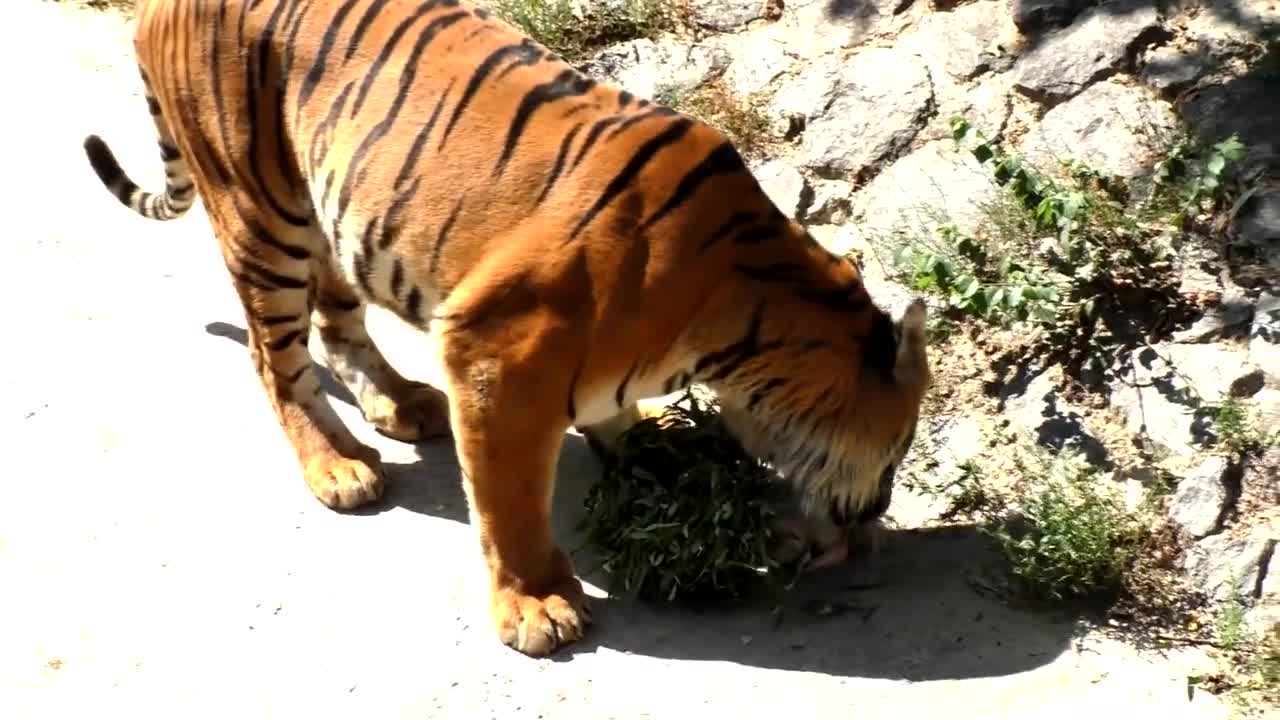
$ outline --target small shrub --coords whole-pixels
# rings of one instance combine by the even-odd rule
[[[1265,449],[1280,441],[1280,430],[1268,434],[1256,426],[1251,418],[1247,407],[1235,397],[1227,396],[1219,403],[1209,406],[1212,416],[1218,443],[1232,452],[1240,455],[1244,455]]]
[[[761,155],[769,138],[770,126],[768,118],[755,107],[752,98],[739,98],[721,82],[717,79],[690,89],[675,85],[659,87],[653,100],[718,128],[732,140],[739,153],[745,157],[757,157]]]
[[[768,552],[774,537],[771,521],[776,515],[765,499],[775,476],[767,466],[749,456],[724,429],[713,406],[689,391],[659,418],[647,418],[627,431],[621,439],[618,459],[588,492],[582,526],[588,543],[601,556],[603,569],[620,582],[626,590],[643,599],[703,601],[743,597],[752,589],[771,579],[776,568]]]
[[[1025,486],[1014,506],[1018,517],[1000,522],[990,531],[1010,562],[1012,572],[1033,594],[1054,601],[1085,599],[1118,592],[1123,583],[1124,575],[1147,532],[1147,524],[1125,508],[1123,497],[1104,484],[1080,452],[1069,449],[1052,456],[1039,447],[1017,459]]]
[[[492,7],[498,15],[549,49],[572,61],[581,59],[591,52],[607,45],[634,39],[652,37],[671,26],[674,21],[673,7],[668,0],[622,0],[617,3],[592,2],[575,4],[572,0],[495,0]]]

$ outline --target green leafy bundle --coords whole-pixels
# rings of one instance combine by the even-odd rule
[[[581,524],[587,542],[602,560],[602,567],[630,593],[645,600],[705,602],[743,597],[756,587],[773,579],[774,561],[769,557],[775,512],[767,500],[776,476],[768,466],[747,455],[738,442],[725,430],[713,404],[700,401],[691,391],[656,418],[647,418],[622,435],[618,456],[585,498],[586,515]]]

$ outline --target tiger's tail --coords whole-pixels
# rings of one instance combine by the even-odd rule
[[[91,166],[105,187],[124,205],[145,218],[160,220],[171,220],[183,216],[195,201],[195,187],[187,163],[177,146],[157,100],[143,78],[149,111],[156,126],[161,154],[165,166],[166,184],[164,193],[156,193],[143,190],[126,174],[105,141],[94,133],[84,139],[84,148]]]

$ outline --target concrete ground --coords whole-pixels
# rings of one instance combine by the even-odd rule
[[[967,580],[987,556],[972,531],[903,531],[889,535],[882,588],[842,590],[840,573],[813,580],[799,598],[838,594],[858,607],[822,618],[793,605],[776,628],[766,606],[697,613],[604,599],[604,579],[579,560],[594,593],[596,623],[585,643],[553,659],[531,660],[499,645],[487,620],[479,555],[466,515],[452,448],[446,442],[416,447],[381,438],[339,397],[336,408],[391,464],[393,483],[382,506],[360,515],[331,513],[310,496],[251,370],[239,307],[201,209],[169,225],[147,222],[128,213],[103,191],[84,159],[80,142],[87,132],[103,133],[134,177],[158,187],[161,169],[132,58],[129,23],[117,14],[39,0],[0,2],[0,59],[7,85],[0,195],[10,230],[0,245],[5,332],[0,361],[0,441],[6,460],[0,495],[0,718],[516,717],[665,718],[720,711],[731,717],[1084,717],[1104,711],[1131,718],[1139,710],[1166,719],[1224,717],[1226,706],[1201,692],[1188,696],[1186,675],[1204,667],[1200,655],[1145,656],[1113,641],[1078,635],[1068,621],[1014,610],[974,591]],[[599,469],[576,436],[569,436],[563,456],[558,518],[567,547],[585,488]],[[392,361],[424,380],[438,377],[423,361],[427,340],[380,314],[374,328]]]

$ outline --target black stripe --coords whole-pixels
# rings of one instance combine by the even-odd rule
[[[303,335],[301,330],[293,330],[272,341],[269,347],[272,352],[281,352],[300,339]]]
[[[295,2],[291,7],[285,21],[287,35],[284,49],[283,72],[286,82],[292,75],[293,64],[296,54],[296,39],[307,11],[311,9],[311,0],[304,2]],[[283,114],[284,106],[283,101],[278,110]]]
[[[759,225],[746,228],[737,233],[732,240],[733,243],[739,245],[756,245],[778,237],[780,233],[778,227],[774,225]]]
[[[412,25],[442,4],[457,6],[457,0],[426,0],[413,14],[406,17],[397,25],[383,46],[381,51],[370,66],[364,69],[364,78],[350,114],[352,118],[358,114],[374,82],[379,79],[384,66],[391,57],[396,46]],[[414,65],[405,64],[404,74],[411,77],[418,71]],[[350,60],[351,52],[357,45],[354,39],[349,49],[346,60]],[[428,25],[428,29],[435,25],[441,18],[437,19]],[[461,11],[465,17],[466,11]]]
[[[349,39],[343,62],[350,61],[356,50],[360,48],[363,37],[371,26],[374,20],[388,0],[373,0],[358,22],[352,35]]]
[[[311,257],[311,253],[307,249],[284,242],[275,237],[266,227],[254,220],[246,219],[245,223],[249,231],[256,240],[277,250],[295,260],[305,260]]]
[[[494,177],[499,176],[510,159],[533,113],[542,106],[567,97],[583,95],[596,85],[595,81],[570,68],[563,71],[549,82],[536,86],[525,95],[513,118],[505,141],[503,150],[493,170]]]
[[[757,405],[764,400],[771,391],[787,383],[787,380],[780,378],[772,378],[751,393],[747,406],[748,411],[754,410]]]
[[[501,63],[510,58],[514,58],[514,65],[529,65],[538,61],[542,55],[542,50],[531,40],[526,38],[518,44],[501,47],[494,51],[477,66],[468,83],[447,125],[438,148],[443,148],[454,127],[485,79]]]
[[[310,168],[309,173],[313,175],[316,169],[322,165],[328,154],[330,138],[354,85],[354,81],[350,81],[344,88],[331,105],[325,117],[312,133],[309,151]]]
[[[657,117],[669,117],[679,114],[667,107],[657,106],[648,111],[631,116],[624,121],[610,133],[609,137],[612,138],[623,132],[632,126],[644,120]],[[640,106],[643,107],[648,103],[642,100]]]
[[[181,159],[181,154],[177,147],[161,139],[158,143],[161,153],[162,160],[167,163]]]
[[[642,145],[624,168],[616,175],[590,209],[583,216],[570,234],[570,240],[575,237],[594,219],[596,215],[630,184],[644,167],[658,151],[678,141],[694,125],[691,119],[681,117],[670,124],[668,128]]]
[[[337,212],[340,217],[344,215],[356,180],[365,158],[377,142],[390,131],[409,94],[415,79],[422,53],[440,32],[457,22],[469,16],[468,11],[457,11],[434,19],[424,28],[409,56],[405,61],[405,69],[401,77],[400,88],[387,114],[366,136],[349,161],[347,174],[340,192]]]
[[[755,221],[757,217],[756,213],[739,211],[732,214],[720,227],[717,231],[702,242],[698,248],[699,252],[704,252],[711,246],[738,228]]]
[[[419,132],[405,159],[392,187],[398,188],[406,181],[411,172],[415,169],[426,141],[431,133],[439,117],[445,102],[457,78],[451,78],[426,123]]]
[[[299,321],[301,316],[297,314],[285,314],[283,315],[267,315],[258,318],[259,322],[266,326],[272,326]]]
[[[618,105],[619,109],[625,109],[634,99],[633,94],[624,90],[620,92],[618,99]]]
[[[823,290],[807,287],[799,287],[795,290],[799,296],[807,301],[812,302],[835,312],[856,312],[864,310],[868,307],[870,300],[859,283],[854,283],[851,287],[828,290]]]
[[[755,281],[775,283],[801,283],[807,278],[805,268],[797,263],[785,262],[779,262],[761,266],[755,266],[738,263],[734,264],[734,270]]]
[[[392,297],[398,300],[403,283],[404,277],[404,270],[401,258],[396,257],[393,262],[392,272],[390,282],[390,288]]]
[[[422,294],[419,287],[415,286],[411,288],[406,301],[406,309],[411,318],[418,323],[422,322],[421,310]]]
[[[296,384],[301,378],[311,367],[310,361],[286,377],[289,385]]]
[[[338,8],[328,28],[323,35],[320,46],[311,67],[302,81],[296,102],[295,113],[295,126],[298,126],[298,118],[301,111],[310,98],[323,75],[327,65],[328,57],[333,48],[340,31],[343,22],[359,0],[346,0],[343,5]]]
[[[373,296],[374,292],[371,284],[372,266],[373,244],[372,239],[377,230],[380,218],[376,218],[366,226],[361,238],[361,249],[354,259],[354,268],[359,284],[369,296]]]
[[[439,232],[433,249],[429,267],[429,273],[434,278],[436,274],[443,248],[448,238],[448,235],[456,221],[462,207],[465,196],[458,199],[448,217]]]
[[[667,214],[689,199],[702,183],[718,175],[735,173],[746,170],[741,157],[731,143],[726,141],[713,150],[695,167],[684,176],[667,202],[645,221],[640,225],[641,232],[661,219]]]
[[[585,155],[598,139],[603,132],[610,126],[623,120],[623,116],[618,115],[614,115],[600,120],[593,124],[575,158],[570,166],[570,170],[576,167],[583,159]]]
[[[637,368],[638,361],[632,363],[632,365],[616,389],[615,396],[616,404],[621,408],[624,400],[627,387],[631,379]]]
[[[863,351],[864,363],[880,375],[882,379],[892,382],[894,377],[893,372],[896,359],[897,342],[894,336],[893,325],[892,321],[886,313],[879,312],[873,314],[870,331],[867,336],[860,338]]]
[[[567,409],[568,415],[571,422],[576,420],[576,406],[575,397],[577,385],[579,381],[583,367],[581,361],[573,373],[568,394]]]
[[[308,288],[308,282],[277,273],[247,258],[236,258],[239,264],[259,277],[269,290],[292,289],[304,289]]]
[[[421,177],[416,177],[411,185],[402,192],[398,193],[385,215],[382,225],[382,233],[378,243],[378,248],[385,251],[396,239],[401,228],[401,217],[408,204],[415,196],[420,183]]]
[[[154,97],[148,94],[145,99],[150,113],[153,116],[161,115],[161,109],[158,100]]]
[[[309,224],[309,219],[286,209],[273,192],[274,188],[266,182],[261,164],[264,154],[259,152],[258,113],[261,112],[258,92],[264,89],[271,57],[276,25],[284,5],[276,4],[265,26],[260,34],[256,46],[258,63],[249,62],[246,92],[246,105],[248,112],[246,127],[248,138],[248,162],[251,174],[258,187],[258,193],[281,219],[294,226],[304,226]],[[247,10],[241,16],[242,27]]]
[[[579,123],[569,130],[563,139],[545,185],[534,204],[541,204],[545,199],[562,172],[567,154],[575,138],[584,125]]]

